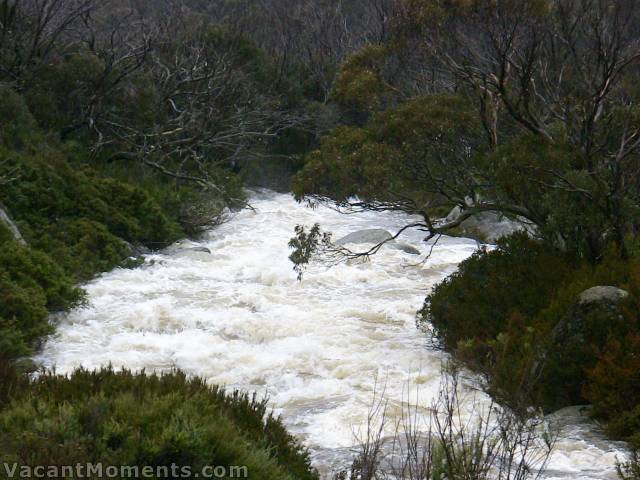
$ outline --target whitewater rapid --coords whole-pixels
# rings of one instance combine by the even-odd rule
[[[456,270],[456,266],[478,248],[474,240],[443,238],[427,261],[399,250],[384,247],[370,262],[332,267],[312,266],[299,283],[288,259],[288,242],[297,224],[312,225],[317,222],[339,238],[357,230],[379,228],[394,232],[411,220],[407,215],[370,213],[344,215],[327,208],[311,209],[296,203],[290,195],[263,191],[252,194],[251,203],[255,210],[240,211],[227,223],[209,232],[198,244],[213,253],[191,252],[149,255],[142,267],[133,270],[119,269],[103,275],[86,285],[90,304],[57,319],[57,331],[35,360],[63,374],[79,366],[94,368],[109,364],[130,369],[163,370],[177,368],[215,383],[268,395],[275,410],[282,414],[289,428],[308,445],[316,465],[324,472],[344,463],[353,454],[354,434],[365,423],[376,386],[382,384],[390,405],[399,405],[406,399],[408,387],[415,389],[426,406],[438,392],[444,353],[431,349],[426,335],[415,327],[416,314],[431,286]],[[615,457],[621,455],[620,447],[595,435],[581,423],[568,426],[551,459],[548,478],[597,480],[614,479]],[[420,232],[406,232],[399,240],[427,253],[430,247],[421,242]]]

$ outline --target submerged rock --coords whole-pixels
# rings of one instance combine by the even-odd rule
[[[193,247],[195,248],[191,248],[184,250],[186,251],[204,253],[210,254],[212,253],[210,249],[205,247]]]
[[[341,246],[347,244],[367,244],[365,243],[377,244],[391,239],[394,236],[389,232],[383,229],[369,229],[354,232],[349,234],[335,242],[335,245]]]
[[[389,245],[391,247],[404,252],[411,255],[421,255],[421,251],[416,248],[408,244],[391,242]]]
[[[181,240],[163,250],[161,253],[167,255],[175,255],[190,252],[212,254],[211,250],[196,243],[189,240]]]

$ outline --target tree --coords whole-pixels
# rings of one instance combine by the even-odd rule
[[[21,84],[25,77],[36,75],[38,67],[42,66],[54,53],[60,46],[60,42],[63,37],[70,35],[73,27],[89,17],[99,3],[94,0],[1,0],[0,5],[0,72],[1,78]]]
[[[442,130],[443,125],[421,124],[419,135],[405,135],[399,150],[394,139],[394,118],[403,111],[402,107],[388,110],[365,126],[364,131],[378,130],[377,149],[384,145],[386,153],[365,151],[372,143],[367,140],[337,148],[334,140],[326,141],[319,151],[311,154],[298,181],[298,196],[337,202],[341,207],[380,210],[401,210],[423,217],[417,226],[425,231],[427,240],[451,231],[469,218],[485,212],[495,212],[524,222],[542,238],[597,263],[610,244],[626,257],[631,239],[639,227],[638,205],[640,198],[640,129],[638,104],[640,93],[632,80],[640,64],[640,34],[636,2],[581,0],[550,2],[542,0],[514,0],[498,3],[487,0],[462,1],[401,1],[420,13],[409,19],[399,14],[396,34],[411,48],[420,47],[429,64],[435,66],[441,91],[424,107],[437,118],[454,120],[461,110],[443,100],[452,88],[474,108],[473,120],[482,128],[458,139],[460,121]],[[381,176],[387,181],[373,183],[374,175],[361,174],[370,164],[386,165]],[[452,221],[438,220],[438,207],[449,206],[462,212]],[[343,176],[355,184],[348,193],[361,196],[356,202],[349,200],[337,179]],[[400,198],[408,189],[421,190],[431,201]],[[330,177],[324,190],[312,177],[322,171]],[[347,132],[338,129],[331,138],[339,138]],[[399,179],[415,180],[410,188]],[[395,156],[387,153],[392,146],[397,150]],[[404,116],[405,122],[415,114]]]

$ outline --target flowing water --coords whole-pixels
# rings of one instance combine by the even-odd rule
[[[399,250],[385,247],[371,262],[333,267],[312,266],[300,283],[292,270],[287,243],[296,224],[311,225],[318,222],[339,237],[360,229],[381,228],[394,232],[410,219],[405,215],[366,213],[346,216],[326,208],[310,209],[297,203],[288,195],[265,191],[253,193],[254,211],[242,211],[227,223],[208,233],[198,245],[209,248],[212,253],[185,252],[150,256],[142,268],[106,273],[86,286],[91,304],[60,318],[56,334],[47,344],[37,360],[63,373],[80,366],[92,368],[110,363],[132,369],[162,370],[177,368],[215,383],[267,394],[275,410],[282,414],[289,427],[310,448],[316,465],[324,471],[344,462],[353,454],[354,434],[366,420],[375,389],[384,383],[384,394],[393,406],[405,401],[409,385],[419,392],[420,401],[427,405],[438,391],[444,354],[429,347],[426,335],[415,327],[416,313],[430,287],[449,274],[478,247],[473,240],[443,238],[427,262]],[[615,455],[622,455],[619,445],[603,440],[591,425],[567,415],[568,424],[551,460],[549,478],[602,479],[614,478]],[[420,232],[408,232],[399,239],[427,253],[429,247],[421,242]]]

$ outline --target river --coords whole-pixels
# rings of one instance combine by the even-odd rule
[[[133,270],[119,269],[101,276],[86,285],[90,305],[59,318],[57,330],[36,360],[64,374],[79,366],[94,368],[111,363],[116,367],[153,370],[177,368],[215,383],[268,395],[275,410],[282,414],[290,430],[301,438],[311,451],[315,464],[324,472],[344,463],[354,450],[354,432],[365,422],[376,384],[385,384],[385,395],[393,405],[404,401],[409,386],[419,392],[420,401],[428,404],[438,391],[444,354],[430,348],[425,334],[416,328],[415,315],[430,287],[449,274],[477,248],[475,240],[442,238],[429,260],[420,265],[419,257],[386,247],[368,263],[332,267],[312,266],[300,283],[292,269],[287,244],[295,225],[319,223],[339,237],[360,229],[382,228],[393,232],[411,219],[405,215],[370,213],[343,215],[324,207],[312,209],[296,203],[290,195],[264,191],[252,193],[251,203],[255,211],[245,210],[235,215],[229,222],[207,233],[199,243],[213,253],[184,252],[172,255],[151,255],[143,266]],[[614,479],[615,457],[623,454],[618,444],[604,440],[589,424],[579,421],[567,425],[551,459],[546,479]],[[428,252],[418,232],[406,232],[400,240]]]

